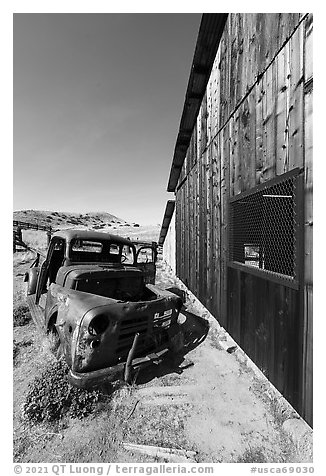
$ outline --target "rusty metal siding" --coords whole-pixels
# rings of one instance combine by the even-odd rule
[[[229,14],[191,139],[176,191],[177,274],[256,362],[311,424],[312,418],[312,337],[312,292],[311,263],[312,234],[310,225],[305,226],[305,249],[301,259],[305,278],[300,284],[300,291],[228,267],[229,199],[260,184],[298,167],[305,169],[305,220],[312,220],[311,137],[312,119],[312,74],[311,17],[306,14],[258,14]],[[282,339],[277,335],[284,330],[286,334]],[[293,349],[288,348],[292,338],[294,343]],[[294,330],[304,328],[303,334]]]

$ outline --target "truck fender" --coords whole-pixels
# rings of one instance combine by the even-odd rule
[[[39,273],[39,269],[38,267],[34,267],[29,270],[29,271],[25,273],[24,281],[28,283],[27,288],[27,295],[31,295],[36,293],[36,287]]]
[[[182,303],[185,304],[187,299],[186,296],[186,292],[183,290],[175,286],[168,288],[166,288],[166,291],[168,291],[178,296],[182,299]]]

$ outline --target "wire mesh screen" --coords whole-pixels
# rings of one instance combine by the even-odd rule
[[[229,245],[230,255],[230,260],[236,262],[268,272],[278,273],[285,277],[296,278],[297,271],[297,229],[299,225],[297,209],[297,175],[293,175],[272,185],[267,184],[251,193],[245,193],[240,195],[230,203],[230,241]]]

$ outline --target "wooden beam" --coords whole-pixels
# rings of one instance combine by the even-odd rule
[[[161,229],[158,243],[161,247],[163,245],[167,234],[172,217],[174,212],[175,206],[175,200],[168,200],[166,206]]]
[[[183,111],[181,118],[178,137],[180,133],[183,129],[189,129],[192,131],[195,125],[202,99],[203,98],[224,28],[228,14],[224,13],[216,14],[203,14],[201,22],[196,46],[189,79]],[[180,174],[180,163],[183,164],[191,138],[191,133],[188,139],[181,144],[176,142],[173,160],[167,190],[170,191],[175,191]],[[190,101],[194,107],[189,107]]]

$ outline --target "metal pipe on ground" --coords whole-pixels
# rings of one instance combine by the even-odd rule
[[[131,364],[136,350],[138,338],[139,338],[139,333],[136,333],[134,337],[133,343],[129,351],[126,362],[124,376],[124,380],[128,383],[130,383],[131,378],[131,374],[132,366]]]

